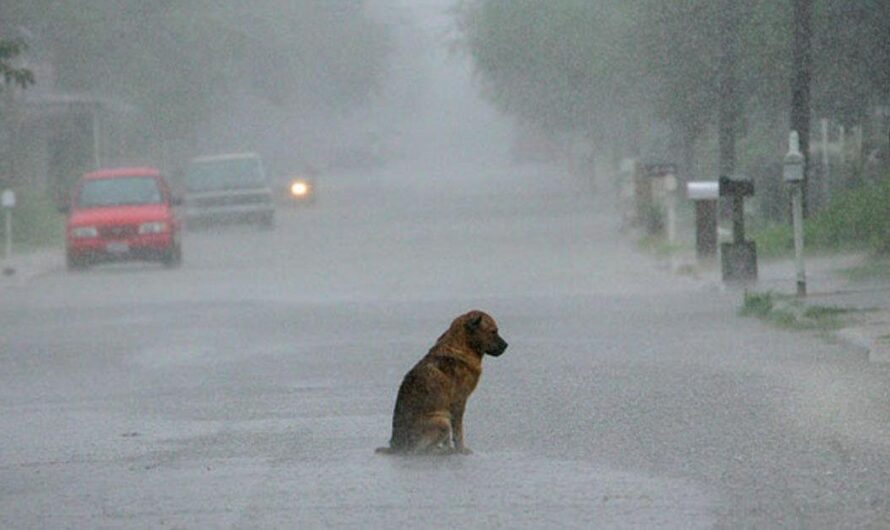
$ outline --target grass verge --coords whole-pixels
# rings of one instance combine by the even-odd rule
[[[677,243],[671,244],[665,238],[658,236],[642,236],[637,242],[638,247],[642,250],[653,254],[659,257],[668,257],[684,250],[688,250],[688,246]]]
[[[805,222],[805,246],[808,251],[835,252],[849,250],[868,251],[878,255],[890,253],[890,180],[889,176],[883,180],[848,191],[839,195]],[[786,223],[766,227],[755,232],[753,236],[758,248],[758,254],[764,257],[788,256],[793,251],[793,238],[792,227]]]
[[[877,256],[867,259],[862,263],[853,267],[847,268],[840,271],[847,278],[852,281],[883,280],[890,280],[890,257],[881,257]]]
[[[17,191],[17,203],[11,214],[13,242],[13,252],[17,253],[41,248],[61,245],[64,239],[63,235],[64,217],[58,212],[54,203],[49,197],[42,193],[32,190],[25,189]],[[5,213],[0,225],[5,237]]]
[[[739,312],[741,316],[755,317],[763,321],[784,329],[801,330],[814,330],[824,332],[833,331],[844,327],[848,322],[847,316],[858,310],[834,306],[807,305],[794,296],[777,294],[771,291],[763,292],[746,291]]]

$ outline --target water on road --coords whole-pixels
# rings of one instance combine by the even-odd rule
[[[816,336],[773,330],[735,315],[738,294],[661,271],[620,232],[609,192],[593,195],[589,184],[546,166],[469,167],[452,174],[420,168],[394,167],[319,182],[315,206],[281,210],[275,231],[239,227],[186,233],[184,266],[176,271],[142,264],[109,265],[74,274],[58,270],[0,294],[0,526],[4,528],[183,527],[503,527],[849,527],[890,524],[887,370]],[[470,456],[395,458],[373,453],[389,436],[392,407],[401,377],[457,315],[475,307],[492,313],[510,347],[502,357],[485,359],[482,380],[470,400],[465,423]],[[429,180],[411,187],[420,173]]]

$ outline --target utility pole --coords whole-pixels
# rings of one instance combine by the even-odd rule
[[[793,12],[792,77],[791,83],[792,95],[790,123],[790,129],[798,132],[799,138],[799,149],[804,158],[803,167],[803,180],[801,184],[803,195],[803,202],[802,206],[804,217],[808,216],[808,189],[810,170],[810,87],[812,60],[811,39],[812,0],[793,0]]]
[[[739,12],[738,3],[734,0],[724,0],[723,5],[723,12],[720,18],[721,22],[721,57],[719,67],[719,90],[720,94],[719,113],[719,170],[720,176],[732,176],[735,172],[735,135],[738,110],[736,88],[736,67],[738,54]]]

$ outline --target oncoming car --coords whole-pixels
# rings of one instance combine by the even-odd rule
[[[66,225],[66,264],[69,270],[81,269],[93,264],[107,261],[140,260],[159,261],[169,267],[180,265],[182,256],[180,233],[180,222],[173,207],[176,202],[166,181],[157,169],[145,167],[100,170],[83,175],[75,186],[68,206],[62,209],[68,214]]]
[[[313,204],[316,198],[316,180],[319,174],[318,169],[313,165],[307,165],[304,169],[281,180],[281,186],[277,187],[278,191],[278,201],[284,205],[289,206],[295,206]]]
[[[287,187],[284,199],[287,204],[310,204],[314,202],[315,196],[314,181],[305,177],[296,177],[291,179],[287,183]]]
[[[267,228],[274,226],[274,207],[271,190],[268,184],[260,157],[254,153],[239,153],[194,158],[190,163],[185,178],[185,192],[186,220],[189,225],[202,224],[230,221],[253,222]]]

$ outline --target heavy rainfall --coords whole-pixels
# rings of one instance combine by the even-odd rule
[[[840,0],[189,0],[0,0],[0,528],[890,528],[890,1]]]

